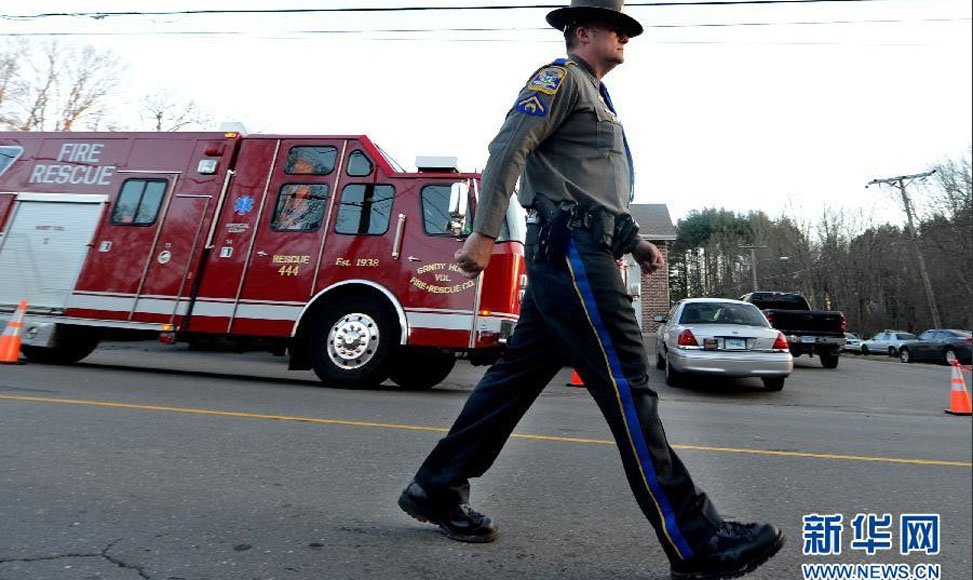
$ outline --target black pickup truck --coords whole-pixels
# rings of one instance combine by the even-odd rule
[[[811,356],[818,355],[824,368],[837,368],[842,346],[845,344],[846,319],[841,312],[831,311],[813,311],[808,302],[801,294],[793,293],[760,291],[743,295],[740,300],[751,303],[761,309],[773,327],[781,331],[786,336],[792,356],[804,354]]]

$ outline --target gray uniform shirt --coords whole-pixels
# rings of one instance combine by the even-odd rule
[[[473,226],[474,231],[495,239],[499,234],[510,197],[517,180],[521,176],[519,200],[524,207],[531,207],[535,196],[540,195],[552,201],[575,201],[584,209],[602,207],[613,215],[627,212],[630,201],[630,170],[624,144],[622,127],[601,96],[600,83],[586,62],[572,54],[570,59],[557,61],[538,70],[520,94],[499,132],[489,146],[490,157],[482,174],[480,197]]]

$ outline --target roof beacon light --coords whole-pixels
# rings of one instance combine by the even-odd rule
[[[416,166],[419,172],[452,173],[458,173],[458,159],[454,156],[417,156],[416,161]]]

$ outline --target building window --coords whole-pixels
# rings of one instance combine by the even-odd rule
[[[349,184],[343,188],[338,211],[335,221],[335,231],[340,234],[361,235],[382,235],[388,231],[394,195],[394,187],[389,185],[357,184]]]
[[[296,175],[326,175],[331,173],[334,169],[337,158],[337,148],[329,146],[296,146],[289,149],[285,169],[285,174]]]
[[[117,202],[112,213],[111,224],[116,225],[147,226],[152,224],[156,221],[167,187],[167,181],[162,179],[129,179],[123,183]]]
[[[20,157],[23,152],[23,148],[19,146],[0,146],[0,176]]]
[[[350,154],[348,161],[348,166],[346,171],[349,176],[361,177],[370,175],[373,170],[373,164],[365,154],[361,150],[356,150]]]
[[[274,213],[271,223],[271,228],[277,231],[310,232],[319,229],[322,223],[329,190],[328,184],[285,184],[280,188]]]

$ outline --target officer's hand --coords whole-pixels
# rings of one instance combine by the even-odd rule
[[[633,249],[632,254],[643,270],[652,273],[666,266],[665,262],[659,249],[653,244],[644,240],[640,240],[636,247]]]
[[[474,232],[466,240],[462,248],[456,252],[455,257],[456,263],[465,277],[469,279],[475,278],[480,272],[486,268],[489,262],[492,251],[495,244],[495,240],[487,236]]]

